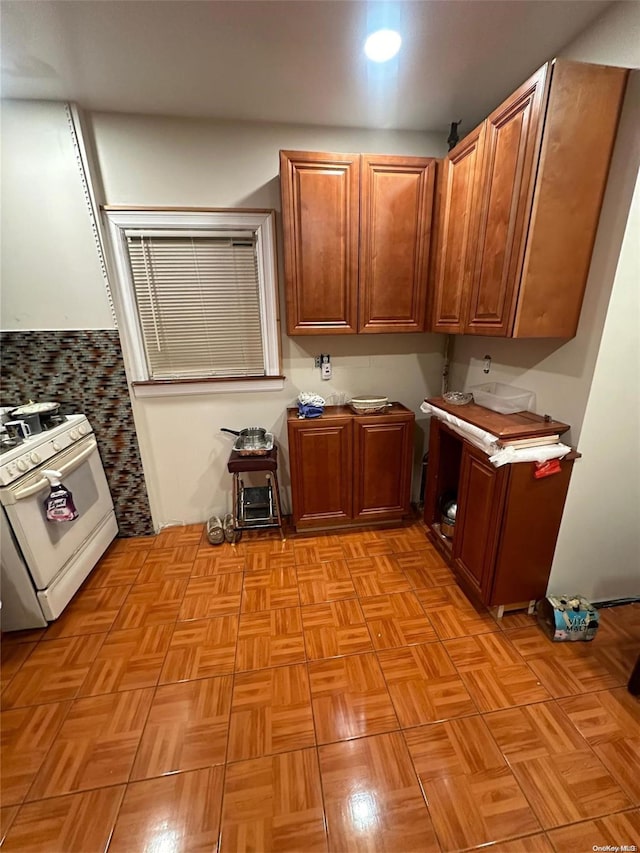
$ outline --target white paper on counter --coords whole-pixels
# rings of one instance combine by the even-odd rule
[[[495,453],[498,449],[499,438],[492,434],[424,401],[420,408],[423,413],[432,415],[445,422],[456,432],[489,455]]]
[[[557,443],[527,448],[519,448],[509,447],[499,449],[500,438],[424,401],[419,408],[423,413],[432,415],[447,423],[451,429],[487,454],[491,463],[497,468],[505,464],[524,462],[543,462],[550,459],[564,457],[573,449],[561,443]]]

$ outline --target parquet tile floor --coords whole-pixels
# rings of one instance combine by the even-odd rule
[[[640,702],[626,691],[626,682],[640,648],[640,604],[601,610],[601,627],[593,644],[552,645],[526,613],[507,614],[500,622],[473,607],[427,539],[421,522],[400,527],[280,538],[264,532],[247,535],[236,545],[209,546],[202,524],[164,530],[158,536],[115,541],[60,619],[45,629],[3,635],[0,688],[2,750],[0,840],[6,850],[57,853],[137,853],[141,851],[301,851],[445,852],[486,848],[496,853],[586,853],[599,846],[640,846]]]

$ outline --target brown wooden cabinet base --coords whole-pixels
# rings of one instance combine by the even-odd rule
[[[298,419],[296,409],[288,409],[288,430],[294,527],[298,530],[312,530],[396,521],[401,520],[410,513],[411,470],[413,450],[414,413],[395,402],[385,413],[365,416],[356,415],[346,406],[327,407],[322,417],[309,420]]]
[[[431,417],[429,459],[424,516],[431,540],[452,568],[461,587],[476,603],[486,606],[501,606],[538,599],[545,595],[574,459],[560,460],[560,473],[540,479],[534,477],[534,463],[515,463],[496,468],[488,461],[488,456],[435,417]],[[443,536],[441,530],[441,499],[444,494],[457,495],[458,510],[452,539]],[[496,416],[506,421],[510,416]]]

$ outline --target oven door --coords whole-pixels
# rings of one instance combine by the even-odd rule
[[[113,505],[94,436],[92,435],[51,459],[43,466],[10,486],[0,489],[0,498],[35,585],[40,590],[46,589],[74,555],[100,526],[105,516],[113,510]],[[42,469],[62,472],[61,482],[72,493],[78,516],[75,520],[67,522],[51,522],[46,519],[45,502],[50,490],[49,482],[41,473]]]

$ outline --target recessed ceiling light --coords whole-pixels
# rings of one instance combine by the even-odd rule
[[[393,30],[383,29],[375,32],[366,39],[364,49],[368,58],[376,62],[385,62],[394,57],[398,52],[400,48],[402,40],[400,34]]]

